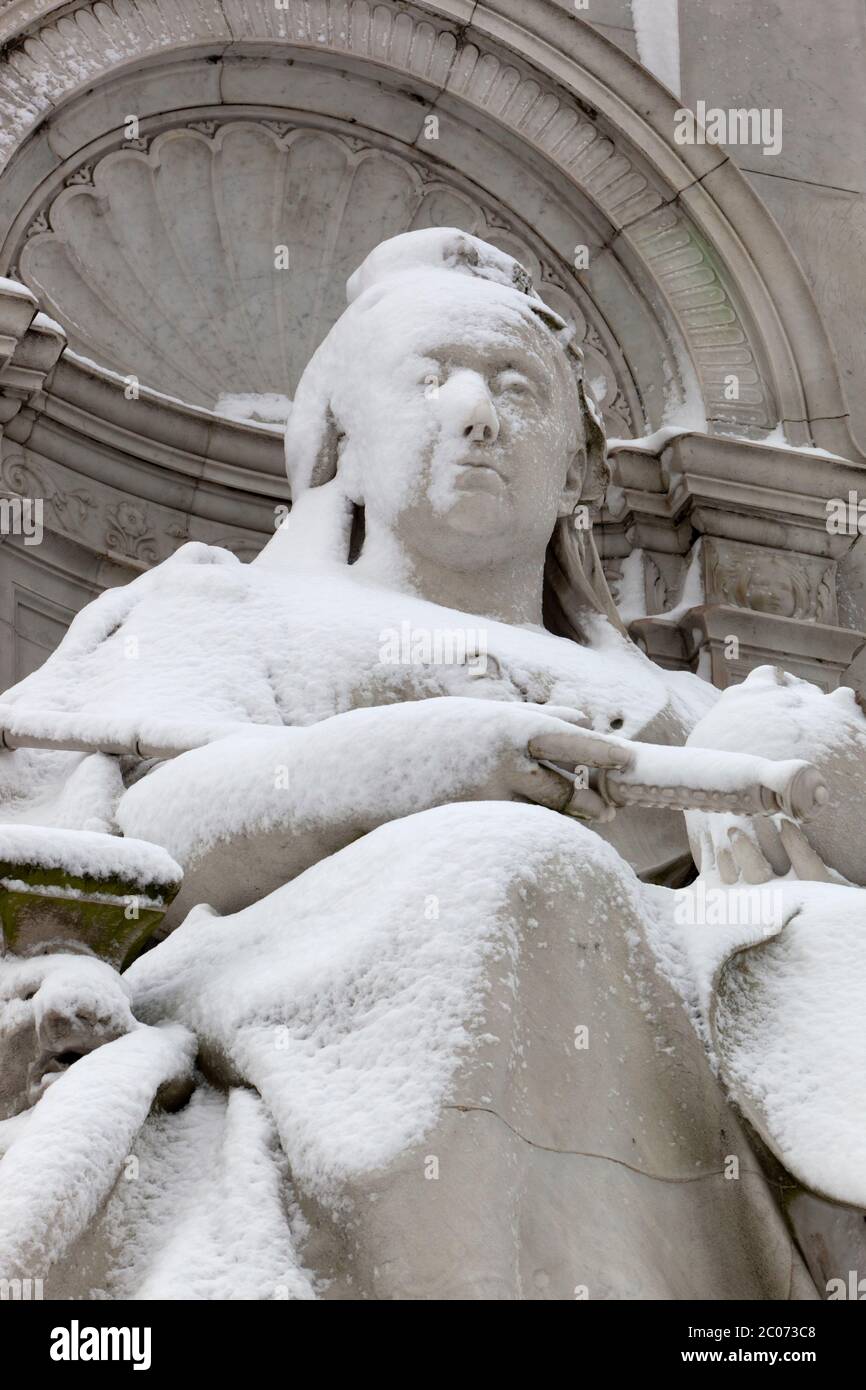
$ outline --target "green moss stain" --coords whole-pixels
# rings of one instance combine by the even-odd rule
[[[48,869],[43,866],[2,860],[0,864],[0,923],[6,948],[18,952],[45,943],[54,945],[66,941],[84,945],[116,968],[123,969],[140,951],[158,925],[181,884],[143,884],[115,877],[70,876],[62,868]],[[75,897],[65,896],[72,889]]]

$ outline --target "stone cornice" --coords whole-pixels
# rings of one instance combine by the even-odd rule
[[[687,432],[671,438],[663,433],[654,441],[619,444],[611,453],[615,511],[601,514],[602,550],[617,581],[625,555],[639,552],[647,615],[629,621],[630,635],[661,665],[700,670],[721,687],[743,678],[757,664],[778,664],[831,690],[842,680],[866,640],[864,632],[839,626],[838,563],[850,552],[859,534],[856,525],[839,535],[828,524],[827,502],[866,490],[866,469],[862,464],[813,452]],[[703,594],[703,603],[695,603],[695,591]]]
[[[268,498],[285,498],[287,492],[281,432],[272,428],[236,421],[139,386],[137,398],[128,399],[124,378],[66,352],[57,364],[43,408],[44,419],[112,449],[193,479],[202,479]]]
[[[65,346],[65,334],[58,325],[39,312],[36,298],[22,285],[0,280],[0,429],[7,427],[25,403],[39,392]]]
[[[709,654],[713,682],[722,688],[743,678],[758,665],[781,665],[828,690],[834,689],[866,642],[866,633],[813,622],[808,623],[778,615],[748,610],[732,605],[700,605],[688,611],[675,622],[661,616],[642,618],[629,624],[630,635],[651,657],[674,669],[693,669],[701,650]],[[738,655],[733,659],[725,652],[733,637],[738,642]]]
[[[613,476],[625,499],[625,516],[605,515],[605,523],[625,525],[634,535],[634,544],[685,555],[696,532],[780,546],[811,554],[841,559],[851,546],[853,537],[831,534],[827,528],[827,502],[837,498],[846,499],[850,491],[866,494],[866,467],[862,463],[809,451],[771,446],[745,440],[687,432],[660,443],[655,451],[623,444],[610,452]]]
[[[276,509],[289,501],[280,431],[230,420],[138,386],[132,400],[125,379],[63,351],[63,332],[37,312],[36,300],[26,290],[0,285],[0,331],[8,341],[5,366],[0,371],[0,494],[40,497],[44,504],[46,529],[127,568],[143,569],[164,559],[187,538],[226,545],[248,560],[272,533]]]
[[[0,285],[0,371],[5,370],[10,364],[38,309],[36,297],[22,285],[7,285]]]

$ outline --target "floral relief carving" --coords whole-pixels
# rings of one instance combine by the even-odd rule
[[[145,507],[133,502],[123,501],[108,509],[106,515],[108,526],[105,536],[105,543],[109,553],[128,558],[150,565],[158,562],[157,538]]]
[[[122,499],[103,504],[111,497],[110,493],[102,500],[86,489],[56,485],[47,471],[16,454],[0,458],[0,496],[41,498],[46,509],[45,522],[49,529],[74,540],[81,545],[142,570],[159,563],[190,538],[190,517],[175,513],[152,515],[149,507],[138,500]],[[231,551],[244,561],[253,560],[267,539],[266,532],[258,539],[251,532],[209,533],[197,537]]]
[[[25,239],[42,232],[47,232],[49,229],[49,224],[47,211],[43,209],[35,216],[28,226],[25,233]]]
[[[93,168],[92,164],[85,164],[68,176],[65,182],[67,186],[82,185],[92,185],[93,181]]]
[[[84,489],[64,490],[56,486],[46,473],[27,462],[19,455],[10,455],[0,460],[0,491],[5,495],[43,499],[44,504],[51,509],[59,530],[76,535],[95,506],[94,497]]]

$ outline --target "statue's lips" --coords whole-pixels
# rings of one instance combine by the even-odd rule
[[[477,487],[481,490],[492,492],[500,490],[504,484],[505,480],[501,472],[490,463],[472,462],[461,462],[456,465],[457,474],[454,485],[458,489],[469,489]]]

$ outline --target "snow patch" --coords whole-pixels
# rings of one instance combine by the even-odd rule
[[[117,878],[144,886],[152,884],[170,885],[180,881],[182,873],[177,863],[159,846],[132,838],[107,835],[93,831],[56,829],[27,825],[1,825],[0,830],[0,860],[21,864],[31,864],[43,869],[59,869],[74,877]]]
[[[631,0],[638,54],[641,63],[677,96],[681,96],[679,17],[679,0]]]
[[[0,276],[0,293],[16,297],[24,298],[30,300],[34,304],[38,303],[36,297],[27,286],[19,282],[6,277]]]
[[[239,421],[258,423],[279,423],[284,425],[291,413],[292,399],[286,395],[275,393],[247,393],[221,393],[214,408],[214,413]]]

